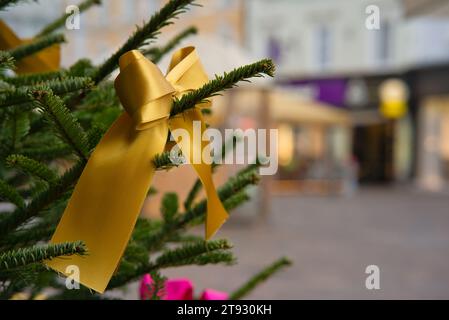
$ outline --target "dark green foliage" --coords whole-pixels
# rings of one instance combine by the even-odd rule
[[[53,183],[57,180],[57,176],[55,172],[47,167],[46,165],[33,159],[26,157],[26,156],[14,154],[9,156],[6,161],[11,167],[15,167],[30,175],[41,179],[49,183]]]
[[[4,10],[6,9],[10,6],[18,4],[19,2],[36,1],[38,0],[0,0],[0,10]]]
[[[279,259],[273,263],[262,270],[251,278],[251,279],[230,295],[230,300],[234,300],[241,299],[253,290],[256,286],[265,281],[275,273],[283,268],[288,266],[292,264],[292,263],[288,258],[284,257]]]
[[[180,42],[189,36],[194,35],[198,32],[196,27],[193,26],[186,29],[177,35],[172,39],[168,43],[161,47],[156,47],[142,50],[142,53],[154,63],[156,64],[159,63],[163,56],[164,56],[179,45]]]
[[[170,0],[160,11],[153,15],[149,21],[142,26],[137,28],[133,35],[124,43],[122,47],[118,50],[108,59],[101,65],[96,73],[93,77],[95,83],[98,83],[106,77],[117,68],[120,56],[129,51],[140,47],[144,45],[148,45],[151,41],[155,40],[162,28],[171,24],[174,18],[175,18],[180,14],[186,11],[187,7],[194,4],[196,0]]]
[[[14,59],[9,52],[5,51],[0,51],[0,73],[3,72],[8,69],[13,69],[14,67]]]
[[[85,164],[84,160],[79,162],[60,177],[56,183],[43,190],[43,191],[35,196],[26,207],[17,209],[13,212],[7,215],[3,214],[3,216],[0,220],[0,240],[7,236],[7,234],[32,218],[38,216],[44,210],[57,201],[73,186],[81,174]]]
[[[18,105],[29,102],[33,99],[29,94],[35,91],[48,89],[52,91],[55,95],[63,95],[69,93],[78,91],[83,89],[87,89],[92,87],[92,82],[90,78],[80,77],[68,77],[63,80],[51,80],[39,83],[40,84],[29,86],[24,86],[5,91],[0,93],[0,108],[9,106]]]
[[[255,63],[237,68],[221,76],[216,76],[216,78],[209,82],[199,89],[188,93],[183,96],[178,100],[175,100],[171,111],[171,116],[184,112],[184,111],[194,107],[196,103],[207,101],[207,99],[217,95],[222,91],[233,88],[241,81],[249,81],[249,78],[258,77],[263,77],[263,75],[274,76],[275,68],[273,62],[269,59],[264,59]]]
[[[9,77],[2,79],[9,84],[16,87],[27,86],[31,86],[41,84],[43,84],[48,81],[55,80],[60,80],[58,81],[64,80],[67,75],[67,71],[64,70],[56,71],[42,73],[18,75],[14,77]]]
[[[51,34],[53,35],[42,36],[44,37],[37,38],[31,42],[28,42],[10,50],[9,49],[9,53],[17,62],[24,58],[36,53],[42,50],[51,46],[65,42],[65,37],[60,34]]]
[[[61,99],[57,96],[56,96],[50,91],[35,91],[30,94],[34,100],[35,106],[41,110],[48,121],[52,123],[55,130],[62,140],[72,147],[76,154],[82,159],[87,160],[88,156],[88,140],[86,134],[77,120],[72,114],[64,105]]]
[[[37,246],[9,251],[0,254],[0,271],[3,269],[11,269],[46,260],[68,255],[78,254],[82,255],[87,253],[85,245],[80,241],[75,242],[70,242]]]
[[[142,298],[145,300],[159,300],[161,299],[159,298],[165,294],[165,283],[167,279],[167,278],[163,276],[158,272],[154,271],[150,273],[152,279],[152,283],[149,285],[148,290],[148,296]]]
[[[178,197],[176,193],[166,193],[162,199],[161,210],[162,215],[166,223],[170,223],[174,218],[176,214],[178,211]]]
[[[7,201],[8,201],[16,205],[17,207],[22,208],[25,206],[23,198],[19,194],[16,189],[9,185],[4,181],[0,179],[0,200]]]
[[[190,260],[211,252],[214,251],[231,249],[232,245],[226,240],[215,240],[211,241],[201,241],[197,243],[187,244],[179,248],[163,252],[156,260],[155,264],[162,268],[172,266],[186,265],[185,260],[189,260],[187,264],[191,264]]]

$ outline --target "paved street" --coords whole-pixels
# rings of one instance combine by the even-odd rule
[[[353,198],[323,197],[280,197],[273,199],[271,215],[266,222],[250,223],[236,214],[218,236],[229,238],[235,245],[235,251],[240,263],[230,267],[213,266],[172,269],[165,273],[171,277],[190,277],[196,285],[196,293],[199,294],[201,289],[207,287],[225,291],[232,291],[264,265],[283,255],[288,255],[294,262],[293,266],[277,275],[256,289],[248,298],[257,299],[336,299],[359,298],[363,299],[382,298],[412,299],[449,298],[449,196],[426,194],[410,188],[394,189],[364,188]],[[365,285],[365,267],[372,264],[380,266],[380,290],[366,290]],[[136,297],[134,287],[127,294],[128,298]]]

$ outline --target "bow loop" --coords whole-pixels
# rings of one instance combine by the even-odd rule
[[[160,120],[167,118],[170,113],[172,95],[175,90],[155,65],[148,60],[137,50],[133,50],[124,54],[119,60],[120,72],[115,81],[115,88],[120,101],[127,112],[133,120],[136,130],[143,130],[153,126]]]
[[[176,95],[178,98],[186,93],[200,88],[209,81],[208,77],[200,60],[195,47],[192,46],[181,49],[173,54],[166,78],[176,89]],[[209,102],[206,106],[210,106]],[[200,105],[204,107],[204,104]]]

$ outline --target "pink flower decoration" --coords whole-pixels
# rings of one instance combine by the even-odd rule
[[[159,297],[163,300],[193,300],[193,285],[190,280],[185,278],[179,279],[170,279],[165,282],[165,288],[162,293],[159,293]],[[153,284],[153,280],[149,274],[146,274],[142,279],[140,285],[140,299],[143,300],[148,299],[151,295],[151,289]],[[228,300],[228,295],[227,293],[211,289],[207,289],[203,291],[200,300]]]

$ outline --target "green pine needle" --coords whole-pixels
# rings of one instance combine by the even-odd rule
[[[42,84],[49,81],[60,81],[64,80],[67,75],[67,71],[63,70],[58,70],[60,71],[55,71],[39,73],[34,73],[19,75],[12,77],[5,78],[4,81],[16,87],[30,86]]]
[[[11,150],[15,150],[21,142],[22,138],[26,136],[30,129],[30,121],[28,113],[21,112],[16,108],[12,112],[10,120],[11,146]]]
[[[88,138],[78,121],[64,105],[61,99],[50,91],[35,91],[31,94],[34,99],[35,106],[41,110],[46,118],[53,126],[60,138],[72,147],[76,154],[82,159],[87,160],[89,151]]]
[[[175,249],[167,250],[158,257],[154,263],[143,264],[131,272],[127,272],[120,268],[118,273],[114,276],[109,284],[108,289],[120,287],[140,277],[144,274],[164,268],[195,264],[199,265],[225,263],[226,264],[232,264],[236,259],[227,251],[233,247],[227,240],[214,240],[212,241],[202,241],[195,243],[189,243]]]
[[[18,4],[20,2],[26,2],[31,0],[0,0],[0,10],[4,10],[8,8],[10,6]],[[32,1],[36,1],[38,0],[34,0]]]
[[[30,203],[25,207],[16,209],[13,213],[7,215],[3,215],[3,217],[0,221],[0,239],[4,238],[12,231],[26,222],[30,219],[39,215],[44,210],[61,198],[76,182],[81,174],[86,162],[82,160],[65,172],[61,178],[53,185],[51,185],[32,199]]]
[[[191,243],[186,244],[179,248],[168,250],[159,256],[156,260],[155,265],[159,268],[163,268],[182,265],[186,265],[185,260],[194,258],[209,252],[218,250],[222,250],[231,249],[232,245],[226,240],[214,240],[212,241],[203,241],[196,243],[189,244]]]
[[[133,35],[108,59],[99,67],[93,78],[95,83],[99,83],[101,81],[117,68],[119,59],[123,54],[131,50],[136,49],[156,39],[160,32],[160,29],[173,23],[173,19],[182,13],[186,12],[187,7],[195,4],[195,0],[170,0],[161,10],[153,15],[149,21],[142,26],[137,28]]]
[[[5,51],[0,51],[0,72],[4,72],[4,71],[9,69],[10,70],[14,69],[14,59],[9,52]]]
[[[164,219],[167,223],[171,222],[174,218],[178,211],[179,204],[178,203],[178,195],[175,193],[165,193],[162,199],[161,206],[161,212]]]
[[[257,77],[262,77],[266,75],[274,77],[275,67],[273,63],[270,59],[263,59],[255,63],[237,68],[228,73],[218,76],[200,88],[184,95],[179,99],[174,101],[170,116],[172,117],[194,107],[198,103],[203,102],[212,97],[217,95],[222,91],[233,88],[241,81],[249,81],[250,78]]]
[[[219,199],[226,204],[226,201],[232,201],[227,203],[231,208],[235,208],[235,201],[243,200],[244,195],[236,195],[243,190],[248,186],[257,184],[259,180],[259,177],[256,172],[252,171],[244,174],[239,173],[235,176],[231,178],[222,186],[218,190]],[[204,222],[205,217],[207,209],[207,201],[208,200],[204,199],[191,209],[184,214],[180,215],[179,226],[185,226],[192,223],[196,224]],[[238,197],[231,200],[228,200],[234,196]]]
[[[2,200],[6,200],[14,204],[19,208],[24,208],[25,204],[23,199],[17,191],[16,189],[11,186],[3,180],[0,179],[0,199]]]
[[[155,64],[159,63],[164,56],[172,50],[183,40],[188,37],[192,35],[196,35],[198,31],[196,27],[192,26],[186,29],[177,35],[166,44],[164,46],[145,49],[142,50],[142,54],[148,58]]]
[[[28,42],[19,46],[8,51],[13,58],[18,61],[51,46],[65,42],[65,37],[61,34],[55,34],[53,35],[49,35],[34,39],[32,42]]]
[[[230,300],[234,300],[241,299],[252,291],[257,286],[265,281],[276,273],[283,268],[291,265],[292,263],[288,258],[284,257],[279,259],[267,267],[262,270],[251,278],[249,281],[244,284],[238,289],[231,294],[229,298]]]
[[[59,257],[77,254],[82,255],[87,254],[87,249],[83,242],[79,241],[74,242],[68,242],[57,244],[52,244],[35,246],[8,251],[0,254],[0,270],[6,270],[25,266],[34,263],[42,262],[42,261]]]
[[[29,102],[33,100],[30,94],[34,91],[39,90],[43,90],[47,89],[52,91],[55,95],[61,95],[90,88],[91,88],[93,84],[91,79],[86,77],[67,77],[62,80],[54,79],[43,82],[33,86],[24,86],[18,87],[14,89],[5,91],[0,93],[0,108],[23,104]]]
[[[11,167],[16,167],[25,173],[38,178],[49,183],[53,183],[57,180],[57,176],[55,172],[47,167],[46,165],[40,162],[25,156],[17,154],[7,156],[6,163]]]

